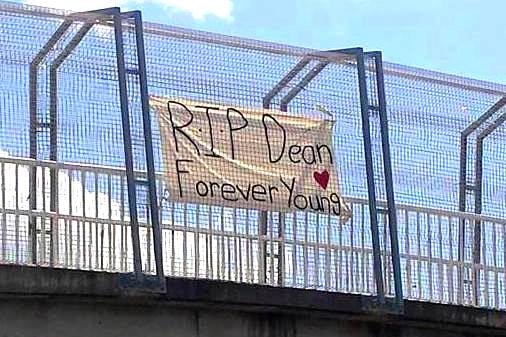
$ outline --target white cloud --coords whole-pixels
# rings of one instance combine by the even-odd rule
[[[90,0],[80,1],[58,0],[24,0],[23,2],[27,4],[68,10],[79,11],[93,10],[103,8],[119,6],[125,6],[130,8],[134,8],[139,5],[146,4],[153,4],[161,7],[165,10],[175,12],[185,12],[190,14],[195,20],[203,20],[208,16],[212,16],[229,21],[233,20],[232,12],[233,8],[233,4],[232,0]]]
[[[126,1],[120,0],[91,0],[79,1],[57,0],[24,0],[23,3],[27,4],[46,7],[53,8],[70,10],[75,11],[84,11],[119,6],[125,4]]]
[[[131,5],[146,3],[152,3],[160,6],[167,10],[171,10],[190,13],[194,19],[201,20],[208,16],[212,16],[229,21],[233,19],[232,13],[233,5],[232,0],[133,0],[128,3]]]

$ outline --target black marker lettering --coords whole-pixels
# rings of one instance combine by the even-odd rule
[[[282,157],[285,149],[286,143],[286,132],[282,125],[271,115],[269,114],[264,114],[262,117],[262,121],[264,128],[267,145],[269,154],[269,159],[271,163],[275,163],[281,160]],[[271,147],[269,135],[268,128],[266,120],[268,118],[274,122],[282,132],[282,147],[278,157],[275,159],[273,159],[272,149]]]
[[[295,182],[295,178],[292,178],[291,184],[290,186],[284,181],[282,177],[280,177],[280,180],[287,189],[288,189],[289,193],[288,204],[288,208],[292,207],[291,206],[291,202],[292,196],[294,189]]]
[[[278,191],[278,188],[275,186],[269,186],[269,194],[270,202],[273,203],[273,193],[271,192],[275,191],[273,190]]]
[[[290,161],[292,161],[294,163],[299,163],[300,161],[300,159],[298,159],[294,156],[301,152],[301,147],[298,145],[293,145],[289,147],[288,154]]]
[[[174,101],[168,101],[167,106],[168,111],[172,128],[175,145],[176,152],[180,152],[179,151],[178,143],[176,135],[176,131],[180,132],[194,147],[198,155],[200,156],[200,152],[198,146],[194,141],[183,129],[189,126],[192,122],[194,117],[192,113],[186,106],[181,103]],[[188,112],[190,116],[190,120],[186,123],[182,125],[175,125],[173,115],[171,108],[171,103],[179,106]]]
[[[301,210],[305,210],[306,209],[308,205],[308,201],[306,197],[303,195],[296,195],[293,201],[295,207]],[[302,201],[304,205],[303,206],[299,205],[298,200],[302,200]]]
[[[191,160],[180,159],[175,161],[176,167],[176,171],[178,184],[180,197],[183,198],[183,195],[181,182],[181,178],[180,174],[185,173],[189,173],[189,171],[183,170],[180,169],[179,164],[179,163],[184,162],[188,163],[193,161]]]
[[[231,201],[237,201],[238,199],[235,195],[236,191],[235,187],[232,185],[228,183],[224,183],[223,185],[222,183],[221,190],[222,197],[224,200]],[[230,197],[226,196],[230,194],[232,194],[232,196]]]
[[[303,147],[302,153],[302,157],[305,163],[308,164],[315,164],[316,162],[315,154],[313,146],[309,145],[307,145]]]
[[[319,197],[320,196],[315,195],[309,197],[309,204],[311,209],[315,211],[320,212],[324,211],[323,206]]]
[[[228,108],[227,111],[227,118],[229,126],[230,143],[231,147],[231,158],[235,160],[235,154],[234,141],[233,132],[238,131],[247,127],[248,123],[247,119],[246,119],[240,111],[233,108]],[[244,123],[242,125],[235,127],[233,127],[231,117],[231,112],[235,113],[242,119]]]
[[[337,204],[337,209],[338,207],[337,213],[335,207],[332,207],[332,210],[335,215],[340,215],[341,213],[341,203],[340,198],[336,193],[332,193],[330,196],[330,200],[335,204]]]
[[[219,194],[220,187],[218,183],[214,182],[210,182],[210,196],[213,197],[216,195],[220,195]],[[214,188],[215,187],[217,188],[217,192],[215,195]]]
[[[261,197],[266,195],[266,190],[264,186],[259,184],[256,184],[252,186],[252,190],[251,195],[253,200],[260,201],[266,201],[266,198],[263,198]]]
[[[208,121],[209,130],[210,142],[210,147],[209,151],[212,153],[208,153],[204,154],[205,156],[214,157],[222,157],[220,156],[214,152],[214,142],[213,129],[211,119],[209,112],[209,110],[218,110],[220,109],[215,107],[201,106],[196,106],[196,108],[201,108],[205,109],[206,116]]]
[[[251,188],[251,184],[248,184],[246,190],[242,190],[240,186],[238,185],[237,184],[237,189],[243,198],[247,201],[249,200],[249,197]]]
[[[208,195],[209,191],[209,189],[206,183],[202,181],[198,181],[196,184],[196,188],[197,194],[201,197],[206,197]],[[201,192],[201,188],[200,190],[199,186],[203,186],[204,190],[204,192]]]
[[[327,212],[330,213],[331,209],[331,204],[330,206],[331,201],[327,197],[323,196],[321,198],[322,210],[323,212]],[[324,202],[325,201],[327,206],[325,208]]]
[[[325,144],[317,144],[316,146],[319,159],[320,163],[324,163],[324,161],[322,157],[322,149],[325,149],[327,153],[329,160],[330,164],[334,164],[333,163],[332,153],[329,147]]]

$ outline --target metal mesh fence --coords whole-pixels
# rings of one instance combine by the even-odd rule
[[[389,110],[389,124],[396,193],[397,200],[407,203],[458,211],[460,137],[463,130],[482,115],[504,95],[505,88],[501,85],[460,78],[438,73],[395,65],[387,65],[385,71],[386,91]],[[501,147],[490,138],[491,149],[487,153],[487,177],[484,181],[485,190],[495,186],[497,192],[502,189],[501,168],[503,163],[500,159]],[[503,198],[492,197],[488,195],[484,205],[484,213],[503,217],[506,206]],[[468,163],[470,172],[474,169],[471,152]],[[496,136],[502,137],[499,129]]]
[[[149,95],[232,106],[253,110],[263,108],[265,95],[305,57],[309,63],[270,101],[269,108],[280,109],[288,95],[317,68],[318,72],[285,107],[291,116],[321,119],[321,111],[331,112],[335,119],[332,142],[343,195],[352,198],[353,218],[346,223],[337,218],[307,213],[268,213],[266,229],[262,234],[260,211],[209,206],[196,203],[173,203],[166,198],[167,182],[162,179],[158,183],[163,233],[165,269],[169,275],[212,278],[339,291],[374,293],[370,226],[368,216],[366,178],[356,61],[345,54],[329,53],[154,24],[144,24]],[[58,70],[58,117],[57,162],[115,167],[107,170],[60,167],[59,205],[57,221],[61,235],[56,232],[48,194],[50,164],[40,170],[38,198],[38,246],[44,263],[50,263],[54,254],[61,254],[63,267],[127,271],[132,269],[125,176],[120,171],[125,165],[114,34],[111,25],[94,25]],[[396,202],[451,211],[458,210],[460,136],[462,131],[501,98],[506,91],[506,86],[385,63],[384,70]],[[29,64],[65,18],[66,12],[0,2],[0,150],[3,156],[30,157]],[[458,218],[406,210],[399,217],[399,231],[404,283],[410,298],[435,299],[443,302],[486,305],[484,301],[457,301],[459,285],[455,263],[458,253]],[[483,214],[500,218],[506,215],[503,142],[505,129],[501,126],[485,143]],[[37,96],[37,159],[50,158],[50,132],[43,125],[51,123],[49,76],[52,61],[63,52],[84,23],[74,23],[39,68]],[[137,57],[131,22],[125,22],[124,40],[134,164],[136,171],[146,170],[139,85],[134,75]],[[4,226],[2,261],[17,262],[27,260],[32,255],[28,225],[27,202],[17,204],[25,196],[20,194],[12,205],[4,195],[2,209],[15,208],[10,217],[22,216],[15,227]],[[490,221],[483,234],[484,260],[493,261],[495,279],[481,274],[496,296],[504,295],[504,224]],[[146,272],[155,270],[148,217],[147,195],[141,188],[137,193],[142,229],[141,241]],[[371,128],[377,195],[386,200],[378,114],[371,111]],[[168,170],[163,161],[162,130],[159,117],[153,110],[151,115],[156,172],[161,176]],[[387,292],[393,294],[387,216],[381,215],[380,230]],[[377,105],[374,58],[366,56],[366,73],[370,105]],[[475,221],[467,218],[465,263],[471,263],[472,237]],[[25,164],[23,174],[14,174],[16,181],[26,179],[31,164]],[[470,282],[473,267],[466,266],[466,282]],[[8,253],[9,241],[16,242],[15,253]],[[492,306],[503,308],[505,304],[494,298]],[[254,158],[257,154],[253,143],[249,155]],[[471,290],[466,288],[464,297],[470,297]],[[2,178],[4,192],[8,183]]]
[[[449,209],[457,209],[460,132],[501,98],[505,90],[504,86],[385,63],[385,79],[397,202]],[[209,101],[253,108],[262,107],[262,97],[303,57],[314,51],[298,48],[240,39],[146,23],[145,38],[150,94],[161,96]],[[58,71],[58,103],[59,109],[58,160],[123,167],[124,162],[113,35],[112,27],[100,25],[93,27]],[[4,3],[1,23],[2,50],[0,56],[2,63],[2,125],[1,148],[13,155],[28,157],[29,153],[28,66],[36,54],[62,21],[52,11],[36,8],[24,9],[20,6]],[[336,153],[345,196],[366,197],[365,178],[355,68],[346,61],[331,63],[290,102],[287,110],[295,115],[304,115],[321,106],[337,116],[334,144],[342,145]],[[505,208],[501,181],[502,163],[497,140],[501,139],[503,129],[499,129],[487,144],[484,213],[499,216]],[[47,78],[48,62],[39,73],[38,112],[43,123],[47,117],[49,91]],[[142,127],[132,127],[136,165],[143,163],[142,144]],[[124,32],[128,68],[134,64],[133,34]],[[133,106],[132,125],[140,126],[139,97],[133,94],[129,98]],[[302,72],[270,103],[273,108],[279,107],[280,99],[306,73]],[[158,170],[162,169],[158,127],[154,125],[154,139]],[[47,134],[40,132],[39,158],[48,158]],[[64,42],[51,52],[55,55],[63,48]],[[129,84],[135,94],[136,84],[132,79]],[[369,86],[375,85],[369,75]],[[75,23],[74,32],[81,26]]]

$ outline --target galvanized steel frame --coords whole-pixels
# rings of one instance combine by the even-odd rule
[[[346,54],[354,57],[356,62],[361,112],[367,180],[374,262],[374,272],[376,283],[378,303],[380,307],[386,305],[380,243],[378,225],[378,217],[379,213],[375,189],[374,172],[369,115],[371,110],[379,112],[382,147],[382,152],[387,203],[387,211],[389,222],[389,230],[392,254],[392,262],[394,274],[395,294],[395,310],[402,311],[403,303],[402,281],[397,230],[397,214],[395,204],[391,161],[388,132],[388,124],[382,60],[381,52],[376,51],[364,53],[362,47],[329,51],[324,53]],[[324,59],[311,68],[293,88],[286,93],[280,102],[280,111],[286,111],[289,103],[331,62]],[[271,102],[310,62],[312,58],[308,56],[303,58],[263,97],[263,107],[266,109],[270,108]],[[378,106],[374,107],[369,104],[367,90],[365,57],[372,57],[375,63],[376,87],[378,99]],[[261,235],[266,235],[267,227],[267,212],[262,212],[261,220]],[[268,258],[265,253],[264,259]],[[282,222],[280,218],[280,227]]]
[[[153,231],[154,248],[158,281],[161,290],[165,289],[161,240],[161,232],[158,207],[150,115],[142,20],[141,11],[121,12],[119,8],[116,7],[87,12],[71,14],[65,19],[30,64],[30,157],[38,160],[37,137],[38,128],[42,127],[49,128],[50,136],[50,161],[58,161],[57,148],[58,143],[57,134],[58,117],[57,106],[57,72],[59,67],[72,52],[95,24],[111,24],[111,18],[114,31],[122,125],[130,218],[132,230],[131,235],[133,250],[135,280],[142,283],[144,276],[142,269],[137,208],[136,185],[146,185],[148,189],[150,209],[150,215]],[[132,141],[130,130],[127,84],[127,71],[125,65],[125,61],[123,37],[123,20],[132,19],[134,23],[135,40],[137,53],[137,67],[135,74],[139,76],[139,81],[146,159],[147,181],[142,181],[135,179],[133,162]],[[48,55],[53,47],[61,40],[73,23],[85,21],[78,31],[63,50],[50,65],[50,123],[40,124],[37,118],[37,106],[38,94],[37,90],[39,65]],[[36,193],[37,169],[32,169],[30,173],[30,209],[35,210],[37,206]],[[57,174],[51,169],[51,182],[50,211],[57,212]],[[32,255],[32,262],[37,263],[37,236],[36,219],[32,218],[30,224]]]
[[[478,214],[482,214],[483,172],[483,147],[485,139],[489,136],[506,121],[506,112],[504,112],[495,119],[487,126],[480,130],[486,123],[492,119],[499,110],[506,106],[506,97],[505,95],[477,119],[465,128],[461,133],[460,156],[459,198],[459,211],[464,212],[468,211],[467,206],[467,192],[471,192],[471,194],[474,198],[474,213]],[[479,130],[479,132],[476,137],[476,142],[473,183],[468,184],[467,179],[468,149],[469,137]],[[481,222],[477,221],[474,226],[473,243],[473,262],[477,264],[481,263]],[[459,261],[464,262],[465,238],[465,224],[462,220],[459,225]],[[480,288],[479,282],[480,278],[478,269],[472,275],[473,298],[476,303],[479,297],[478,293]],[[459,276],[459,283],[461,288],[459,290],[459,295],[462,299],[464,295],[462,286],[464,277],[460,271]]]

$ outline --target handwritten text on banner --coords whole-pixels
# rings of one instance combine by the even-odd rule
[[[150,104],[159,118],[165,174],[169,184],[169,193],[172,200],[176,201],[285,212],[294,211],[311,211],[340,216],[345,221],[350,215],[350,210],[340,193],[332,142],[332,121],[321,119],[295,116],[276,110],[249,109],[189,101],[150,97]]]

